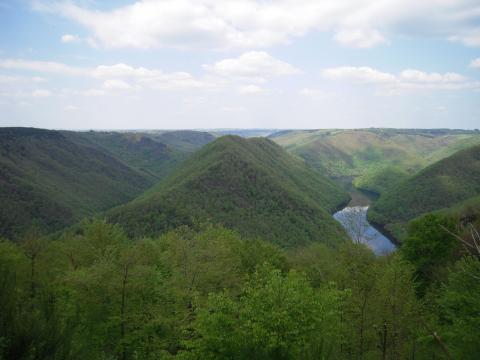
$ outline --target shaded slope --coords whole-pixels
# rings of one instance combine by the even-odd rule
[[[0,235],[10,237],[36,223],[46,231],[55,230],[72,223],[84,216],[127,202],[144,190],[151,184],[150,180],[110,155],[102,151],[95,145],[80,141],[74,142],[71,138],[74,134],[68,136],[60,132],[28,128],[0,128],[0,204]]]
[[[183,152],[187,152],[191,153],[199,149],[203,146],[216,139],[213,135],[207,132],[200,131],[186,130],[177,130],[175,131],[168,131],[157,134],[155,132],[151,133],[153,139],[169,146],[175,149]]]
[[[148,134],[133,132],[90,132],[79,133],[65,132],[65,135],[70,136],[72,141],[78,142],[80,137],[86,139],[89,143],[94,143],[131,167],[135,168],[152,181],[152,183],[168,175],[177,164],[186,158],[189,153],[175,149],[161,142],[152,139]]]
[[[480,195],[480,146],[475,146],[456,153],[426,168],[414,176],[403,182],[397,187],[381,196],[369,211],[369,219],[375,223],[385,227],[399,236],[402,224],[425,213],[451,207],[470,198]]]
[[[338,223],[329,214],[348,200],[348,195],[337,187],[333,182],[305,165],[301,160],[291,156],[270,140],[257,138],[245,139],[235,136],[225,136],[206,146],[186,161],[169,177],[132,202],[110,211],[108,215],[111,221],[123,224],[132,235],[155,234],[182,223],[189,223],[193,221],[210,221],[223,224],[237,230],[246,236],[258,236],[284,246],[302,245],[312,241],[321,241],[332,244],[345,238],[345,234]]]

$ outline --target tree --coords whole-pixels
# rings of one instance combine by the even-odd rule
[[[427,286],[436,280],[441,280],[445,275],[446,264],[450,262],[453,257],[453,253],[457,245],[457,241],[449,232],[455,232],[455,224],[454,220],[445,216],[433,214],[428,214],[414,221],[409,225],[408,236],[402,245],[401,250],[404,257],[413,264],[416,270],[416,274],[420,281],[420,292],[424,293]]]
[[[477,359],[480,352],[480,263],[479,257],[465,257],[458,261],[450,274],[449,274],[447,283],[443,286],[439,301],[441,319],[443,319],[443,330],[445,334],[445,338],[450,348],[453,350],[454,358],[463,359]]]
[[[243,295],[238,299],[232,298],[228,293],[212,294],[206,306],[199,309],[197,318],[194,324],[197,337],[190,343],[191,351],[186,357],[209,359],[266,359],[329,358],[338,352],[341,336],[340,309],[343,293],[330,286],[326,286],[316,291],[309,285],[304,275],[291,271],[286,275],[266,264],[255,272],[243,290]]]

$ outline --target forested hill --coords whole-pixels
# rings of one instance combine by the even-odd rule
[[[184,159],[187,153],[175,149],[151,138],[151,137],[144,133],[126,132],[104,132],[90,131],[88,132],[63,132],[68,138],[77,143],[95,144],[103,151],[105,151],[139,172],[153,183],[165,176],[181,161]]]
[[[320,170],[340,183],[353,184],[357,188],[379,195],[398,185],[400,181],[404,180],[425,167],[460,150],[480,143],[480,132],[476,131],[439,129],[371,129],[327,130],[311,130],[281,131],[269,137],[290,152],[303,158],[313,167]]]
[[[110,221],[121,223],[131,235],[152,235],[183,224],[206,221],[223,224],[249,236],[258,236],[284,246],[302,245],[314,241],[322,241],[326,243],[335,243],[345,238],[345,234],[337,222],[329,214],[349,199],[348,195],[330,180],[310,168],[301,160],[289,154],[271,140],[260,138],[245,139],[237,136],[224,136],[207,145],[183,163],[164,181],[159,183],[133,202],[110,211],[108,215]]]
[[[212,141],[216,138],[211,134],[207,132],[202,131],[184,130],[176,130],[174,131],[167,131],[159,133],[152,132],[148,134],[155,140],[168,145],[177,150],[184,152],[193,152]]]
[[[35,223],[46,231],[58,229],[95,212],[123,203],[131,199],[147,188],[152,183],[149,179],[107,153],[102,151],[92,144],[76,142],[61,132],[28,128],[1,128],[0,133],[0,216],[0,235],[12,237]]]
[[[470,198],[480,195],[480,146],[475,146],[456,153],[426,168],[391,191],[384,194],[373,206],[369,211],[369,218],[374,222],[381,225],[394,232],[398,232],[398,226],[424,213],[451,207]]]

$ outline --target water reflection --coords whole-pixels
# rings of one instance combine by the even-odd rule
[[[347,207],[338,212],[333,215],[336,220],[340,222],[347,231],[353,241],[357,243],[365,243],[374,251],[376,255],[381,255],[389,253],[395,250],[396,246],[386,237],[369,224],[367,220],[367,214],[368,206],[354,206],[352,207]]]

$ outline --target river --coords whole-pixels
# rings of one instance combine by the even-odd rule
[[[347,231],[354,242],[359,242],[364,243],[372,249],[376,255],[384,255],[393,252],[396,248],[392,241],[375,229],[367,220],[367,214],[368,206],[348,206],[333,215],[335,219],[341,223],[341,224]]]

